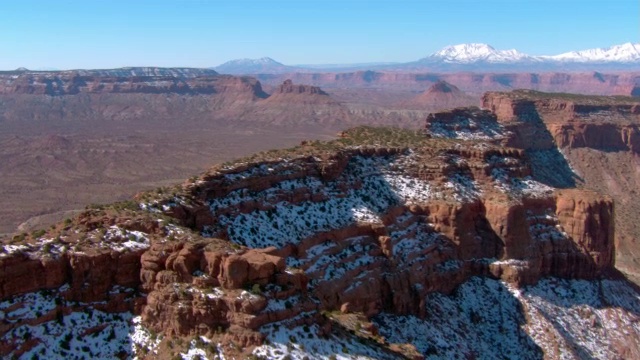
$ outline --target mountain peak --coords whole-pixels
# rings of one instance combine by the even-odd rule
[[[529,58],[528,55],[521,53],[514,49],[508,50],[497,50],[490,45],[483,43],[468,43],[448,46],[426,58],[430,60],[435,60],[452,63],[471,63],[481,61],[493,63],[504,63],[525,60]]]
[[[640,61],[640,43],[635,43],[628,42],[626,43],[605,48],[597,48],[580,51],[574,51],[552,56],[544,57],[553,60],[576,62],[624,62],[624,63]]]
[[[275,65],[284,66],[283,64],[269,57],[262,57],[257,59],[245,58],[231,60],[224,63],[217,67],[221,67],[227,65],[233,64],[238,65],[249,65],[253,64],[258,65]]]
[[[224,63],[214,68],[217,71],[221,73],[232,74],[248,74],[271,73],[284,73],[298,70],[298,68],[285,65],[269,57],[264,57],[256,59],[249,59],[247,58],[231,60]]]
[[[460,53],[464,52],[475,53],[487,53],[492,52],[497,50],[490,45],[485,43],[466,43],[464,44],[450,45],[445,47],[433,55],[443,55],[453,53]]]

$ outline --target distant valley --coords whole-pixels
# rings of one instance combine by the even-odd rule
[[[637,95],[640,73],[411,73],[364,71],[341,73],[320,73],[260,74],[252,76],[224,75],[209,69],[181,68],[122,68],[99,70],[42,71],[19,70],[0,72],[0,120],[4,130],[0,140],[3,204],[0,233],[12,232],[24,221],[19,231],[29,231],[68,215],[64,211],[81,208],[88,203],[108,201],[129,196],[135,192],[195,173],[210,164],[259,150],[292,145],[306,139],[324,138],[352,126],[363,124],[419,128],[429,113],[457,106],[479,105],[483,91],[523,88],[556,92],[570,92],[605,95]]]

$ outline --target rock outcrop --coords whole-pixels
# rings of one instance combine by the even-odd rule
[[[457,87],[443,80],[439,80],[426,90],[412,99],[401,104],[404,107],[415,108],[439,109],[452,108],[466,106],[473,104],[477,104],[478,100],[473,97],[466,94]]]
[[[218,166],[176,188],[138,195],[135,202],[87,211],[75,219],[42,233],[4,243],[0,257],[1,311],[7,321],[0,328],[0,335],[10,346],[0,347],[1,356],[27,356],[35,354],[66,354],[74,336],[51,348],[45,329],[79,318],[86,334],[99,334],[117,319],[101,328],[92,321],[92,311],[126,312],[134,325],[129,338],[134,344],[120,356],[174,356],[177,352],[242,356],[299,351],[304,354],[341,353],[377,358],[422,357],[433,351],[446,352],[446,347],[425,348],[419,339],[402,338],[392,345],[379,336],[398,339],[388,331],[398,321],[425,321],[449,306],[440,296],[458,300],[470,285],[479,293],[499,297],[511,316],[533,327],[540,315],[525,320],[514,303],[546,278],[595,283],[614,276],[614,205],[610,197],[583,189],[555,189],[534,179],[529,155],[523,150],[501,146],[502,138],[459,140],[428,138],[421,133],[391,129],[358,128],[345,132],[333,142],[307,142],[287,151]],[[471,115],[468,127],[451,131],[475,131],[472,123],[483,118],[498,123],[501,117],[479,109],[448,112],[440,126],[451,127],[454,120]],[[24,317],[28,297],[65,298],[74,306],[54,303],[36,317]],[[602,348],[614,354],[633,354],[633,343],[621,344],[604,335]],[[460,309],[471,322],[486,323],[483,310],[466,314],[466,304]],[[615,315],[626,321],[631,318],[637,299]],[[521,330],[517,321],[505,320],[503,333]],[[480,346],[473,349],[480,355],[508,354],[507,349],[494,354]],[[523,341],[522,345],[537,355],[541,350]],[[630,339],[640,335],[635,327],[629,326]],[[117,350],[106,350],[100,356],[117,356]],[[342,348],[333,348],[334,339],[341,339]],[[562,332],[557,339],[572,339]],[[634,294],[621,282],[620,289]],[[187,345],[176,339],[193,339]],[[80,354],[80,344],[72,349]],[[607,331],[615,326],[605,323]]]
[[[499,122],[517,128],[521,134],[520,139],[515,139],[510,145],[522,148],[550,148],[556,146],[563,148],[573,148],[586,147],[611,151],[638,151],[638,125],[640,121],[640,102],[636,102],[632,99],[592,98],[576,96],[572,97],[555,97],[533,92],[523,92],[508,93],[488,93],[483,96],[483,106],[495,113]],[[534,132],[550,141],[531,146],[526,144],[533,136]]]
[[[294,106],[307,105],[323,106],[330,105],[334,105],[339,106],[338,102],[331,98],[328,94],[318,87],[307,85],[295,84],[290,80],[286,80],[284,83],[277,87],[273,93],[262,103],[266,106],[272,106],[275,104],[286,104]]]
[[[634,239],[640,231],[630,218],[639,211],[635,197],[635,189],[640,180],[634,170],[639,147],[640,103],[633,97],[603,97],[566,94],[549,94],[521,90],[508,93],[489,92],[483,96],[484,114],[476,110],[464,109],[433,114],[427,120],[426,132],[437,137],[482,139],[525,150],[532,163],[532,173],[535,178],[548,184],[560,187],[582,186],[610,195],[619,205],[615,215],[616,229],[616,241],[619,245],[617,265],[631,276],[636,276],[637,251]]]
[[[257,98],[266,97],[258,82],[253,78],[218,75],[213,72],[208,75],[190,77],[176,76],[172,73],[165,75],[156,75],[152,72],[148,75],[124,75],[116,72],[110,77],[108,73],[94,75],[90,72],[70,71],[68,72],[34,72],[29,72],[7,75],[0,73],[0,77],[3,81],[0,87],[0,94],[7,95],[15,95],[22,94],[55,96],[85,94],[129,94],[133,93],[142,94],[218,94],[233,91],[237,92],[242,91],[251,92]]]

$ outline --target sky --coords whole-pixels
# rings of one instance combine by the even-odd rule
[[[448,45],[467,43],[487,43],[501,50],[513,48],[532,55],[554,55],[559,53],[640,41],[640,1],[636,0],[381,0],[296,0],[181,0],[83,0],[1,0],[0,5],[0,70],[21,68],[40,69],[112,68],[125,66],[212,67],[232,59],[270,57],[287,65],[304,64],[335,64],[377,62],[406,62],[425,57]]]

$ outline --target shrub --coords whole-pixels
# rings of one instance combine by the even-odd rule
[[[251,293],[258,295],[262,294],[262,292],[261,288],[259,284],[254,284],[251,289]]]
[[[110,330],[109,334],[106,340],[109,341],[113,341],[116,337],[114,328],[112,327]]]
[[[42,247],[42,251],[47,254],[51,253],[52,246],[51,243],[45,243]]]
[[[60,347],[65,350],[70,350],[70,348],[69,341],[65,340],[62,340],[60,343]]]
[[[42,229],[40,229],[32,232],[31,234],[33,238],[37,238],[41,237],[46,234],[46,230]]]
[[[21,242],[25,240],[26,236],[26,234],[22,233],[14,236],[13,235],[12,242]]]

